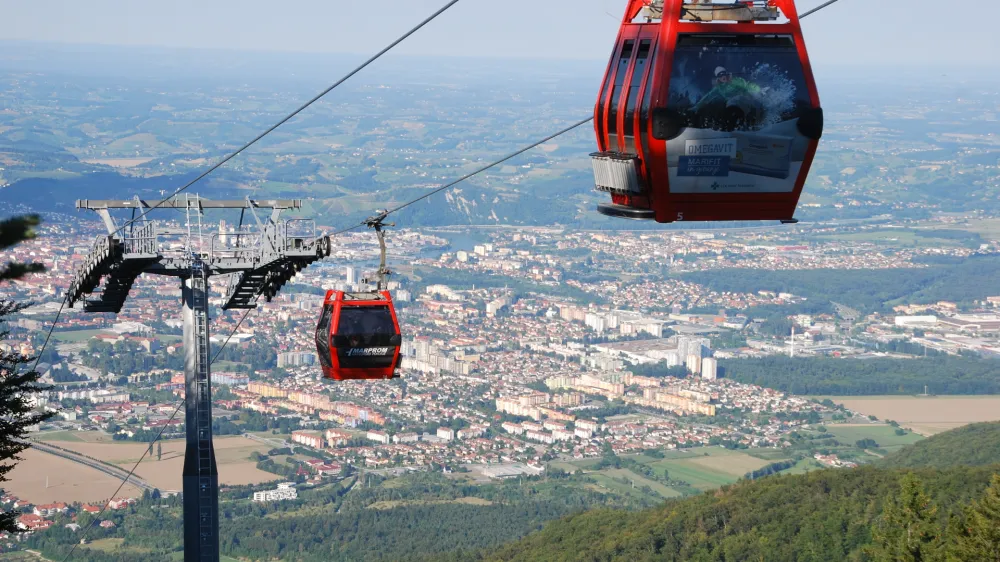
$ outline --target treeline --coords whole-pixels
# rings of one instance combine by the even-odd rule
[[[125,340],[111,344],[93,339],[88,342],[87,353],[82,355],[82,362],[85,366],[96,369],[104,373],[114,373],[121,377],[154,369],[161,369],[184,370],[184,358],[183,353],[168,354],[164,351],[154,354],[148,354],[141,345]]]
[[[880,460],[878,464],[885,467],[900,468],[930,467],[939,468],[956,465],[971,466],[981,466],[995,464],[1000,464],[1000,421],[972,424],[927,438],[893,453]]]
[[[848,470],[826,469],[803,475],[772,477],[729,485],[718,492],[667,502],[661,507],[634,513],[603,509],[571,516],[547,525],[544,530],[498,550],[481,553],[478,558],[453,558],[509,562],[542,560],[553,561],[590,560],[639,562],[646,561],[728,561],[765,560],[774,562],[810,560],[942,561],[946,551],[955,553],[954,561],[996,560],[977,556],[974,541],[1000,527],[1000,516],[990,519],[983,513],[1000,513],[1000,478],[995,478],[989,492],[984,494],[992,476],[1000,467],[988,467],[956,467],[945,471],[923,470],[913,476],[901,471],[867,467]],[[928,540],[914,546],[899,537],[911,531],[924,533]],[[926,508],[912,514],[899,507],[915,500]]]
[[[682,365],[668,366],[667,361],[660,361],[656,363],[634,364],[626,365],[626,368],[634,374],[633,375],[660,378],[669,377],[682,378],[686,378],[690,375],[688,369]]]
[[[383,485],[387,479],[371,473],[352,476],[340,482],[316,487],[302,486],[297,500],[264,504],[247,501],[253,487],[228,487],[222,491],[220,523],[221,552],[230,557],[247,560],[352,561],[406,561],[458,552],[471,553],[494,548],[542,528],[544,522],[598,506],[610,505],[621,508],[644,508],[658,504],[653,496],[606,493],[585,487],[588,478],[557,471],[549,476],[534,476],[482,485],[448,479],[440,473],[419,473],[391,480],[391,485]],[[94,528],[90,539],[120,538],[124,541],[114,549],[104,553],[79,546],[72,559],[96,562],[139,559],[153,561],[173,559],[182,549],[182,526],[179,496],[155,501],[148,497],[126,510],[118,510],[103,516],[117,524],[113,529]],[[57,526],[28,538],[26,547],[40,550],[49,559],[62,561],[81,536],[61,526],[70,518],[57,518]]]
[[[794,307],[799,312],[830,312],[830,300],[868,312],[890,312],[893,305],[905,302],[925,303],[946,300],[967,304],[994,294],[995,280],[1000,274],[1000,257],[992,255],[971,256],[957,263],[935,264],[928,268],[871,269],[847,270],[831,269],[796,270],[734,269],[686,273],[679,276],[683,280],[702,284],[715,291],[756,292],[762,290],[785,292],[807,297],[809,301]]]
[[[584,508],[589,504],[568,499],[561,502],[550,500],[520,503],[515,505],[492,505],[482,506],[453,503],[430,505],[411,505],[389,509],[363,509],[348,513],[299,516],[288,514],[278,519],[246,518],[225,521],[219,531],[223,539],[220,551],[226,555],[239,558],[314,561],[382,560],[389,561],[410,560],[432,554],[457,550],[470,551],[496,546],[540,528],[544,522]]]
[[[795,460],[785,460],[771,463],[759,469],[749,472],[744,475],[744,479],[754,480],[775,474],[793,467],[799,461]]]
[[[908,359],[879,358],[861,359],[816,357],[792,358],[782,355],[761,358],[720,360],[726,378],[800,395],[841,395],[845,396],[898,394],[902,395],[923,393],[926,386],[929,393],[944,395],[1000,394],[1000,360],[949,356]]]

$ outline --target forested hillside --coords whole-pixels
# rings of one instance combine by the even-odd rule
[[[952,466],[981,466],[995,464],[1000,464],[1000,422],[987,422],[969,425],[928,438],[885,457],[877,464],[889,468],[944,468]]]
[[[784,356],[771,356],[762,358],[721,360],[725,378],[801,395],[861,395],[916,394],[924,392],[926,384],[928,393],[955,395],[1000,393],[1000,361],[996,360],[956,356],[927,357],[918,360],[885,358],[860,359],[815,357],[791,358]]]
[[[339,483],[303,490],[297,500],[271,504],[250,503],[248,487],[237,487],[223,492],[220,523],[221,553],[243,561],[297,560],[302,562],[413,561],[445,553],[474,552],[494,548],[541,529],[547,521],[599,506],[613,505],[624,510],[657,505],[653,499],[636,496],[616,496],[580,486],[579,478],[554,470],[546,478],[534,477],[480,485],[450,479],[439,473],[417,473],[387,480],[370,474],[363,480],[353,475]],[[145,498],[136,505],[104,516],[116,524],[110,529],[95,527],[88,537],[101,547],[77,547],[72,559],[79,562],[107,562],[124,560],[171,561],[180,552],[181,497],[159,499]],[[80,536],[63,525],[71,520],[60,518],[50,531],[27,537],[26,546],[40,551],[50,560],[64,560]],[[87,526],[91,517],[83,513],[77,522]]]
[[[854,469],[826,469],[805,474],[777,476],[742,482],[691,498],[668,501],[661,506],[637,512],[608,509],[592,510],[549,523],[543,530],[493,552],[482,552],[478,560],[494,562],[535,561],[725,561],[890,561],[907,560],[975,562],[1000,560],[1000,422],[975,424],[940,434],[886,457],[880,466],[864,466]],[[457,555],[435,559],[453,561],[468,559]],[[906,541],[902,534],[924,537],[918,541]]]
[[[950,516],[971,521],[976,518],[963,512],[972,501],[982,497],[992,475],[1000,470],[999,466],[970,468],[958,467],[943,471],[921,470],[916,473],[930,497],[932,509],[916,514],[912,523],[895,521],[900,504],[923,503],[919,495],[920,481],[905,483],[905,471],[866,467],[848,470],[828,469],[801,475],[772,477],[754,481],[746,481],[689,499],[667,502],[663,506],[636,513],[607,510],[590,511],[553,522],[540,532],[491,553],[483,554],[480,559],[499,562],[532,561],[705,561],[745,562],[755,561],[936,560],[929,552],[941,553],[948,523]],[[873,529],[908,529],[929,528],[933,544],[921,545],[922,558],[905,558],[899,550],[885,556],[865,554],[865,547],[880,548],[880,542],[873,540]],[[960,542],[958,527],[946,540]],[[986,532],[1000,524],[1000,520],[987,521]],[[1000,479],[996,479],[992,493],[1000,495]],[[896,537],[879,537],[880,541],[893,545]],[[972,555],[955,560],[985,560]]]
[[[901,269],[840,270],[836,269],[771,270],[765,269],[725,269],[685,273],[680,276],[682,280],[698,283],[720,292],[754,292],[761,290],[790,293],[809,297],[807,302],[796,306],[800,312],[831,312],[831,300],[867,312],[891,312],[892,305],[909,302],[929,303],[944,300],[966,303],[994,294],[994,281],[1000,272],[1000,258],[994,255],[981,255],[942,263],[926,260],[928,267]]]

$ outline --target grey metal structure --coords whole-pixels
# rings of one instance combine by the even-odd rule
[[[269,301],[294,274],[330,253],[330,238],[316,235],[314,221],[302,219],[279,220],[281,210],[301,208],[299,200],[205,200],[193,194],[151,204],[137,198],[130,200],[77,200],[77,208],[97,211],[109,233],[98,237],[83,266],[78,270],[67,294],[69,308],[82,300],[85,312],[120,312],[137,277],[144,273],[179,277],[182,283],[183,333],[185,360],[186,451],[183,472],[184,525],[184,562],[218,562],[219,556],[218,474],[212,441],[209,324],[208,304],[209,278],[214,275],[228,275],[230,280],[222,308],[253,309],[261,297]],[[181,228],[164,227],[151,220],[142,220],[119,227],[111,213],[111,209],[132,209],[133,215],[155,207],[183,211],[186,219]],[[240,220],[235,230],[207,234],[202,219],[205,209],[241,209]],[[104,286],[97,299],[85,299],[98,288],[103,278]],[[259,217],[256,209],[270,209],[270,216]],[[244,226],[248,210],[253,221]]]

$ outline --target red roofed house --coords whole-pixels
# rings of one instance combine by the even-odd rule
[[[48,529],[53,523],[52,522],[34,514],[24,514],[19,517],[17,524],[20,529],[32,531]]]
[[[36,505],[33,510],[33,514],[43,517],[50,516],[67,511],[69,506],[62,502],[56,502],[58,503]]]
[[[125,508],[136,503],[136,500],[133,498],[116,498],[107,503],[109,507],[114,510],[121,509]]]

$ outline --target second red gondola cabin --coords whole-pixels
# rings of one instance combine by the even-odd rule
[[[659,221],[776,220],[791,221],[822,132],[824,119],[793,0],[775,0],[721,4],[684,2],[680,0],[629,0],[595,108],[595,129],[599,151],[591,155],[597,189],[611,194],[611,203],[598,205],[599,212],[612,216]]]
[[[399,326],[391,296],[388,291],[355,293],[330,290],[326,295],[321,316],[316,329],[317,352],[325,378],[335,380],[366,379],[386,379],[393,378],[401,360],[400,349],[402,343]]]

